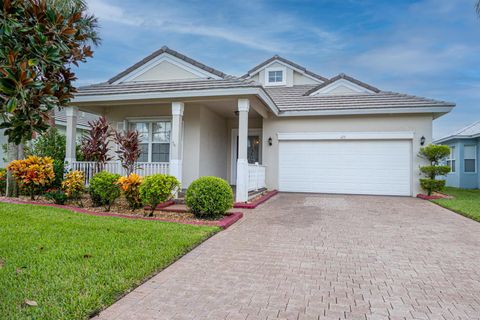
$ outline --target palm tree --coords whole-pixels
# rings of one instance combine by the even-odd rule
[[[477,0],[476,4],[475,6],[477,15],[480,16],[480,0]]]

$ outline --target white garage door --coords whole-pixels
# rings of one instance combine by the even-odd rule
[[[281,141],[279,145],[279,190],[287,192],[308,192],[354,194],[391,195],[411,195],[411,142],[407,140],[360,140],[340,141]]]

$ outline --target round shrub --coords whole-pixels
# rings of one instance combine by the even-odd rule
[[[229,184],[224,180],[220,178],[211,176],[206,176],[198,179],[193,182],[186,191],[185,200],[187,205],[194,214],[201,217],[211,217],[216,215],[223,214],[233,206],[233,191]]]
[[[111,206],[114,202],[120,195],[120,187],[117,182],[121,175],[103,171],[94,175],[90,181],[89,189],[89,193],[91,197],[93,204],[98,206],[104,204],[106,211],[110,210]]]
[[[160,174],[156,174],[145,177],[139,188],[140,196],[143,204],[150,206],[150,210],[149,214],[152,215],[157,205],[161,203],[169,200],[173,197],[175,193],[180,187],[180,183],[176,177],[168,175]]]

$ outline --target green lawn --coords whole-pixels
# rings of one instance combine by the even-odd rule
[[[218,227],[194,226],[154,221],[146,221],[84,215],[60,209],[27,205],[17,205],[0,203],[0,319],[85,319],[112,303],[128,290],[142,283],[142,281],[168,265],[195,246],[217,231]],[[39,306],[29,306],[25,304],[26,299],[36,301]]]
[[[454,197],[454,199],[444,199],[432,200],[436,203],[444,207],[463,215],[472,219],[480,222],[480,190],[472,190],[462,189],[447,187],[443,192]]]

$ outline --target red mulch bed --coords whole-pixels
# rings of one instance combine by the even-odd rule
[[[438,192],[436,192],[431,195],[430,196],[425,194],[417,194],[417,198],[419,198],[424,200],[428,200],[445,199],[451,199],[454,197]]]
[[[278,190],[271,190],[273,191],[268,191],[261,194],[248,202],[242,203],[244,202],[239,202],[235,203],[233,207],[236,208],[250,209],[254,209],[261,204],[265,202],[277,194],[278,194]]]
[[[87,195],[82,198],[83,208],[74,204],[64,205],[60,205],[54,204],[42,197],[33,201],[28,197],[21,196],[17,198],[0,197],[0,202],[20,204],[28,204],[61,208],[80,213],[98,216],[105,216],[132,219],[151,220],[196,225],[204,225],[217,226],[225,229],[243,217],[243,213],[237,212],[230,213],[219,219],[215,220],[199,219],[189,212],[170,212],[158,210],[159,206],[154,212],[154,216],[150,217],[145,215],[150,210],[138,209],[132,211],[123,197],[117,199],[109,212],[105,211],[104,207],[93,207],[91,201]],[[167,206],[173,204],[173,201],[161,205]]]

